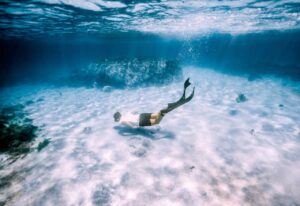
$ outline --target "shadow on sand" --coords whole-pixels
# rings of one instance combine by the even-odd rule
[[[114,129],[117,130],[120,135],[128,137],[135,136],[142,136],[153,140],[164,139],[175,139],[175,134],[172,132],[164,130],[161,130],[157,128],[136,128],[132,128],[124,126],[115,126]]]

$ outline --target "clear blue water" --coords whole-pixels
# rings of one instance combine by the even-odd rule
[[[32,143],[32,151],[13,162],[9,154],[0,153],[0,204],[15,205],[300,205],[299,181],[300,151],[300,4],[298,0],[281,0],[209,1],[183,0],[157,1],[53,0],[0,1],[0,109],[10,105],[22,104],[26,114],[39,129],[37,138]],[[155,112],[181,96],[183,82],[188,76],[196,87],[195,97],[190,103],[167,115],[158,127],[133,129],[121,126],[112,121],[112,116],[115,111]],[[36,148],[45,138],[51,141],[40,153]],[[237,102],[236,98],[244,93],[246,102]]]

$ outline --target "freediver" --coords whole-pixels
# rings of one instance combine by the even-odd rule
[[[156,113],[140,113],[142,114],[134,113],[130,113],[123,115],[119,112],[117,112],[113,115],[114,119],[114,121],[130,127],[137,127],[152,126],[160,123],[165,114],[183,105],[188,102],[193,98],[194,94],[195,86],[190,96],[186,98],[185,95],[186,89],[192,84],[189,82],[189,78],[185,80],[183,93],[181,97],[178,101],[171,103],[168,104],[167,108],[163,109]]]

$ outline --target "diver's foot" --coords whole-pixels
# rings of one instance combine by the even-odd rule
[[[185,89],[192,84],[189,82],[190,77],[189,79],[188,77],[188,80],[187,78],[184,84],[184,89]]]

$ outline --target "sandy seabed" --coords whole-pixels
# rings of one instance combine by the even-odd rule
[[[9,165],[5,163],[5,155],[1,155],[0,179],[10,174],[16,174],[11,183],[0,192],[0,200],[10,205],[126,205],[275,205],[300,205],[300,84],[286,80],[267,77],[251,81],[245,78],[222,74],[208,69],[184,68],[184,77],[190,77],[196,88],[194,99],[189,103],[166,115],[159,126],[134,129],[118,125],[113,122],[112,116],[115,111],[126,112],[130,111],[149,112],[158,111],[168,103],[177,100],[181,95],[183,81],[162,86],[105,92],[100,89],[96,89],[43,86],[21,86],[2,89],[0,95],[2,105],[24,103],[29,100],[44,99],[24,107],[35,125],[41,128],[36,143],[49,137],[51,143],[40,152],[35,151]],[[242,92],[249,100],[238,104],[235,99]]]

